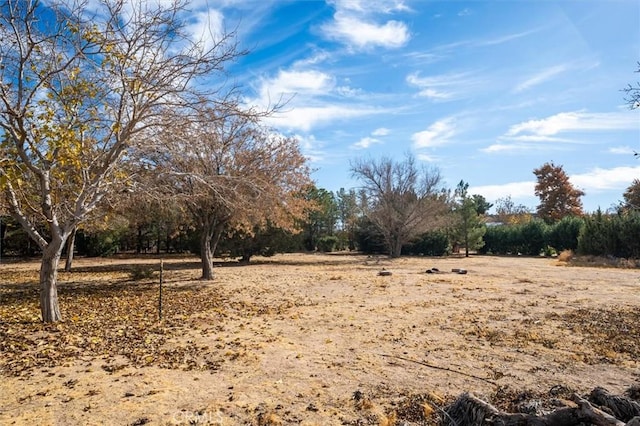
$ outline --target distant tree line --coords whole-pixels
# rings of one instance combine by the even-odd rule
[[[396,195],[400,206],[386,205],[378,207],[375,201],[379,195],[366,190],[344,189],[334,192],[308,185],[296,195],[307,206],[296,222],[296,231],[269,221],[248,230],[227,224],[222,230],[220,239],[213,256],[235,258],[242,262],[249,262],[254,255],[269,256],[277,253],[314,251],[327,252],[350,250],[370,254],[393,254],[389,244],[397,244],[389,234],[410,235],[401,241],[399,255],[443,256],[456,252],[504,255],[552,255],[568,250],[587,255],[640,258],[640,180],[636,179],[623,194],[623,199],[611,213],[598,212],[586,214],[576,207],[577,202],[563,203],[563,197],[579,197],[578,192],[566,187],[570,185],[560,166],[545,164],[538,185],[560,188],[560,194],[541,196],[541,205],[535,213],[505,197],[496,201],[495,206],[481,196],[468,194],[468,184],[462,180],[452,192],[441,188],[427,191],[433,212],[428,225],[416,228],[417,232],[401,234],[403,219],[390,225],[391,229],[385,235],[383,218],[392,219],[391,213],[372,215],[376,208],[387,208],[399,215],[403,205],[417,202],[416,191],[410,190],[409,202]],[[82,256],[107,256],[119,253],[151,254],[186,253],[201,255],[201,231],[193,218],[183,213],[180,206],[149,200],[130,206],[111,209],[108,216],[89,222],[77,231],[75,254]],[[38,249],[15,219],[4,215],[1,226],[2,256],[33,256],[38,254]],[[410,157],[400,170],[413,171],[414,165]],[[377,167],[393,165],[393,160],[378,160]],[[493,206],[496,214],[487,215]]]

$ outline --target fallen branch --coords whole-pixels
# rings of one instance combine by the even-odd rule
[[[596,387],[589,396],[589,401],[603,407],[605,407],[617,418],[628,423],[633,417],[640,416],[640,403],[624,396],[613,395],[605,389],[601,387]]]
[[[393,358],[417,364],[431,368],[455,373],[468,377],[483,381],[493,385],[498,385],[494,382],[487,378],[481,377],[471,374],[455,370],[445,367],[443,367],[431,364],[425,362],[403,357],[395,355],[379,354],[381,356],[389,358]]]

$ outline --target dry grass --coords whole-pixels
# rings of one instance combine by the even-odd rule
[[[60,298],[65,321],[52,327],[38,323],[36,263],[0,264],[0,373],[0,424],[241,424],[264,425],[290,424],[323,425],[434,424],[445,401],[467,390],[487,396],[506,409],[516,396],[545,394],[557,384],[581,393],[600,385],[618,393],[638,382],[639,352],[638,270],[595,267],[562,267],[558,260],[509,257],[369,259],[365,256],[335,255],[280,255],[237,268],[227,261],[212,282],[200,282],[197,259],[166,259],[165,316],[157,320],[157,276],[132,282],[130,271],[155,268],[157,261],[138,259],[79,260],[72,274],[61,273]],[[443,272],[456,268],[466,268],[468,275]],[[382,267],[394,273],[390,276],[377,276]],[[442,274],[423,273],[436,266]]]

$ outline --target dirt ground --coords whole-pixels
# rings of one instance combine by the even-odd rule
[[[312,425],[435,424],[441,406],[466,390],[494,401],[498,395],[544,395],[560,387],[583,394],[600,385],[617,394],[640,381],[640,270],[569,266],[549,258],[498,257],[389,259],[345,254],[289,254],[252,260],[252,265],[238,266],[232,261],[221,262],[215,281],[200,282],[197,258],[165,258],[162,322],[157,320],[158,273],[149,279],[131,280],[132,269],[159,266],[157,259],[77,259],[72,273],[60,273],[60,302],[65,322],[52,326],[38,322],[37,262],[0,263],[0,424],[58,425],[295,424]],[[468,274],[451,273],[453,268],[464,268]],[[377,275],[384,268],[391,276]]]

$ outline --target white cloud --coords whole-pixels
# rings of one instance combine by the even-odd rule
[[[625,130],[640,129],[640,125],[637,114],[629,112],[597,113],[591,113],[579,111],[561,113],[539,120],[531,120],[514,125],[510,127],[505,136],[512,137],[520,135],[551,136],[564,132],[594,131]]]
[[[456,97],[462,92],[469,93],[469,87],[476,83],[476,79],[471,77],[472,73],[468,72],[466,73],[454,73],[425,77],[420,77],[419,73],[411,73],[406,78],[407,83],[420,89],[417,95],[436,100],[444,100]]]
[[[630,185],[634,179],[640,177],[640,166],[629,167],[623,166],[609,169],[596,168],[586,173],[576,174],[569,176],[570,181],[575,187],[585,191],[587,196],[600,192],[615,189],[622,191]],[[524,182],[516,182],[499,185],[494,185],[474,186],[469,189],[470,193],[482,195],[489,200],[492,201],[509,196],[518,203],[535,205],[539,201],[535,194],[535,181],[528,181]]]
[[[372,21],[367,21],[360,17],[340,12],[336,12],[333,21],[323,26],[324,36],[329,39],[335,40],[357,49],[365,49],[371,47],[376,47],[397,48],[405,45],[411,36],[406,25],[400,21],[390,20],[383,24],[378,24]]]
[[[521,142],[516,142],[514,143],[499,143],[493,144],[485,148],[480,149],[480,151],[491,154],[492,153],[513,153],[518,152],[545,151],[551,151],[566,150],[565,146],[557,145],[540,144]]]
[[[633,155],[635,152],[631,147],[627,146],[619,146],[617,147],[613,147],[609,148],[608,152],[612,154]]]
[[[331,105],[305,106],[298,107],[294,106],[290,110],[281,112],[264,120],[269,124],[277,128],[282,129],[295,130],[307,132],[318,126],[337,121],[358,117],[375,114],[383,112],[369,107],[349,106]]]
[[[300,145],[303,154],[310,162],[315,163],[321,162],[325,159],[326,153],[322,149],[322,144],[317,141],[314,135],[305,136],[299,135],[295,135],[295,137],[298,141]]]
[[[323,72],[313,70],[303,71],[286,71],[280,70],[277,76],[271,79],[260,79],[260,87],[258,91],[264,104],[268,104],[268,100],[277,99],[282,96],[289,97],[292,95],[318,95],[325,94],[330,91],[335,87],[335,81],[333,77]]]
[[[471,15],[472,12],[471,11],[469,8],[466,8],[458,12],[458,16],[467,16]]]
[[[543,70],[530,77],[515,87],[514,92],[518,93],[526,90],[532,87],[543,83],[549,80],[555,76],[564,72],[568,70],[569,68],[566,64],[561,64]]]
[[[188,23],[185,30],[190,36],[191,40],[201,43],[203,48],[206,50],[213,48],[216,42],[222,39],[225,32],[223,23],[224,19],[223,14],[219,11],[215,9],[208,9],[192,13],[189,17]]]
[[[490,46],[497,45],[509,42],[532,34],[538,32],[541,28],[536,28],[534,29],[525,31],[517,33],[509,34],[496,38],[478,41],[475,41],[476,45],[483,46]]]
[[[354,97],[359,95],[363,92],[359,89],[357,89],[347,86],[338,86],[340,87],[336,87],[336,93],[337,93],[345,97]]]
[[[433,163],[438,161],[438,157],[430,155],[423,153],[419,153],[416,157],[418,160],[426,162]]]
[[[608,169],[596,168],[586,173],[570,175],[570,180],[573,185],[584,190],[587,194],[612,189],[623,189],[628,187],[634,179],[640,177],[640,166],[630,167],[624,166]]]
[[[509,196],[518,203],[531,202],[538,199],[535,196],[535,181],[525,181],[523,182],[515,182],[498,185],[492,185],[476,186],[469,188],[469,193],[478,194],[483,196],[488,200],[492,201]]]
[[[383,127],[375,129],[372,133],[372,136],[385,136],[389,134],[390,132],[390,130],[386,128]]]
[[[371,137],[368,136],[363,138],[359,141],[352,145],[353,148],[358,149],[364,149],[368,148],[372,145],[375,144],[379,144],[383,142],[379,141],[381,140]]]
[[[402,0],[380,0],[376,1],[362,0],[336,0],[328,2],[335,7],[334,19],[321,27],[322,34],[325,38],[343,43],[350,48],[359,50],[377,47],[397,48],[405,45],[410,38],[409,30],[405,23],[395,20],[388,20],[383,23],[377,22],[375,16],[381,14],[390,14],[396,12],[402,12],[410,10]]]
[[[418,149],[425,148],[430,148],[443,145],[448,143],[450,138],[456,134],[456,130],[453,117],[449,117],[435,122],[426,130],[412,134],[411,140],[412,139],[414,148]]]
[[[331,4],[338,10],[348,10],[361,13],[384,13],[389,14],[398,11],[406,11],[410,10],[403,0],[379,0],[375,1],[367,0],[332,0],[327,2]]]

